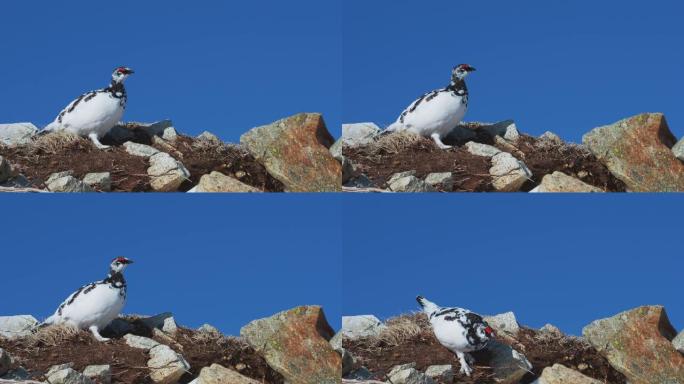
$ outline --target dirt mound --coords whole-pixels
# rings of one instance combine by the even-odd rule
[[[468,127],[476,137],[466,140],[445,140],[444,142],[455,147],[445,150],[439,149],[431,139],[403,132],[379,135],[375,140],[367,145],[343,148],[343,154],[355,167],[354,177],[364,173],[377,187],[387,188],[386,182],[393,173],[416,170],[416,177],[421,178],[432,172],[452,172],[454,179],[454,187],[449,192],[467,191],[471,192],[494,191],[490,174],[491,160],[486,157],[473,155],[467,151],[463,145],[468,141],[492,145],[524,162],[532,173],[531,179],[522,186],[521,191],[529,191],[539,184],[545,175],[560,171],[607,191],[625,191],[625,185],[610,173],[608,169],[593,155],[581,145],[544,140],[522,134],[515,143],[492,137],[484,128],[476,126]]]
[[[43,379],[50,366],[72,362],[74,370],[81,371],[88,365],[107,364],[111,366],[113,375],[112,381],[122,383],[152,383],[147,366],[148,354],[145,350],[129,347],[122,338],[116,337],[107,342],[97,342],[89,332],[62,327],[48,327],[40,330],[35,334],[24,338],[9,340],[0,338],[0,346],[9,352],[15,359],[12,369],[22,366],[36,379]],[[265,384],[282,384],[284,381],[281,375],[271,369],[263,359],[250,347],[239,339],[206,332],[198,332],[180,327],[172,343],[156,337],[157,342],[168,345],[186,359],[192,368],[181,378],[180,383],[187,383],[197,376],[202,368],[215,363],[234,370]],[[151,338],[150,332],[143,326],[137,326],[132,333]]]
[[[112,181],[112,191],[152,191],[147,173],[149,162],[146,158],[128,154],[122,144],[111,139],[102,142],[113,146],[106,150],[97,149],[89,140],[63,132],[57,132],[37,136],[35,140],[28,144],[15,147],[0,146],[0,155],[6,158],[36,187],[45,188],[45,182],[52,173],[70,170],[74,171],[74,176],[80,179],[86,174],[92,172],[110,172]],[[179,135],[175,141],[165,141],[158,137],[150,137],[142,128],[130,127],[133,142],[149,145],[169,154],[184,164],[191,174],[190,179],[182,184],[179,191],[187,191],[199,182],[202,175],[215,171],[237,178],[244,183],[268,192],[283,191],[282,183],[270,176],[264,167],[239,146],[205,140]]]
[[[352,341],[347,339],[343,340],[343,346],[356,360],[355,369],[364,366],[372,373],[377,380],[386,380],[386,375],[393,366],[414,362],[418,370],[424,372],[429,365],[451,364],[454,368],[458,383],[496,384],[489,368],[491,357],[486,350],[471,354],[476,360],[472,376],[468,377],[458,374],[460,365],[455,355],[439,344],[432,332],[425,314],[419,313],[390,319],[386,322],[387,328],[379,336],[364,338]],[[547,367],[557,363],[579,370],[584,374],[608,384],[625,384],[626,380],[623,375],[613,369],[605,359],[594,349],[578,338],[540,333],[531,329],[523,328],[514,340],[498,340],[511,346],[525,355],[533,366],[532,372],[524,377],[521,383],[530,383]]]

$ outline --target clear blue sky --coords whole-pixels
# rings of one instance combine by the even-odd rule
[[[136,261],[125,271],[129,289],[125,313],[155,314],[166,311],[174,312],[178,324],[195,327],[207,322],[230,334],[238,334],[240,327],[252,320],[300,305],[311,304],[322,305],[332,326],[339,329],[341,297],[341,203],[333,195],[191,196],[137,196],[127,195],[87,196],[83,195],[34,197],[4,195],[0,233],[3,240],[0,292],[4,292],[0,310],[0,315],[29,314],[41,319],[50,315],[67,296],[83,284],[105,278],[111,258],[122,255]]]
[[[61,109],[83,92],[104,87],[109,83],[112,70],[119,65],[131,66],[137,72],[127,82],[129,101],[124,120],[149,121],[170,118],[182,133],[197,134],[208,129],[225,140],[235,142],[241,134],[249,129],[298,112],[323,112],[332,134],[338,137],[341,114],[341,0],[310,0],[198,1],[192,2],[173,0],[97,2],[82,0],[63,2],[28,0],[1,2],[0,72],[4,73],[0,90],[0,122],[32,121],[40,127],[52,121]]]
[[[684,329],[684,303],[681,298],[681,285],[684,262],[681,252],[684,208],[679,195],[613,195],[586,195],[470,195],[455,199],[452,195],[345,196],[344,210],[365,213],[344,216],[344,274],[343,314],[371,314],[384,318],[418,309],[414,296],[421,294],[444,306],[462,306],[487,315],[514,310],[520,323],[535,327],[551,323],[572,334],[580,334],[582,327],[594,320],[642,305],[664,304],[676,329]]]
[[[684,50],[680,49],[684,36],[684,25],[681,21],[684,4],[671,0],[656,0],[646,3],[637,0],[599,1],[582,0],[564,1],[531,0],[514,2],[505,0],[473,1],[433,0],[419,3],[412,0],[344,0],[343,39],[344,62],[343,122],[373,121],[384,127],[394,121],[403,108],[424,92],[448,85],[451,67],[460,63],[469,63],[479,70],[469,77],[470,103],[466,120],[489,121],[515,119],[522,131],[536,135],[550,129],[568,140],[579,141],[583,132],[641,112],[664,112],[676,136],[684,135],[684,114],[681,91],[684,86]]]

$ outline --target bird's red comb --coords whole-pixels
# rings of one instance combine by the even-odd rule
[[[494,331],[490,326],[487,326],[485,329],[485,331],[486,335],[490,335],[495,332]]]
[[[124,257],[118,257],[113,260],[113,261],[117,261],[123,263],[127,263],[128,261],[128,259]]]

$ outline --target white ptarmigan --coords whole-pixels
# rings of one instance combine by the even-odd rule
[[[118,257],[111,261],[109,275],[103,280],[88,284],[83,286],[69,296],[58,308],[54,314],[44,321],[44,325],[57,324],[67,324],[82,329],[90,331],[98,341],[105,341],[110,340],[101,336],[99,332],[118,316],[125,304],[127,287],[123,274],[124,269],[134,261],[124,257]]]
[[[422,308],[423,312],[427,315],[437,340],[445,347],[457,355],[461,365],[460,372],[468,376],[473,372],[469,365],[474,363],[473,358],[468,353],[485,348],[488,342],[495,337],[495,331],[483,320],[481,316],[465,309],[455,307],[451,308],[444,308],[418,295],[416,299]]]
[[[387,128],[384,132],[405,131],[413,132],[422,136],[432,138],[437,145],[443,149],[452,148],[442,142],[442,138],[458,125],[466,113],[468,105],[468,91],[465,81],[466,76],[476,69],[467,64],[461,64],[453,68],[450,84],[444,88],[428,92],[413,102],[404,110],[396,121]]]
[[[44,128],[45,132],[64,130],[90,139],[100,149],[109,148],[98,141],[121,120],[126,106],[127,96],[123,81],[135,71],[126,67],[118,67],[113,71],[111,84],[105,88],[85,93],[73,101],[61,111],[54,121]]]

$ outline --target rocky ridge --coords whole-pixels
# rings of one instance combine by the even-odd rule
[[[238,144],[225,143],[208,131],[193,138],[179,133],[169,120],[152,123],[125,123],[114,127],[101,141],[112,148],[100,151],[86,139],[64,132],[42,133],[31,123],[0,124],[0,191],[68,192],[148,191],[167,192],[184,191],[199,192],[314,192],[337,191],[341,189],[341,164],[332,155],[329,149],[334,141],[319,113],[301,113],[246,132]]]
[[[521,133],[512,120],[495,123],[461,123],[442,141],[454,147],[445,151],[437,148],[431,140],[407,132],[385,133],[373,123],[344,124],[340,141],[343,184],[344,191],[430,192],[487,191],[515,192],[655,192],[684,191],[684,139],[678,142],[670,130],[662,113],[645,113],[594,129],[584,135],[582,144],[567,143],[551,131],[535,137]]]
[[[302,306],[251,322],[242,329],[240,337],[223,336],[216,328],[206,324],[196,330],[177,325],[171,312],[149,317],[133,316],[122,316],[112,322],[102,335],[113,338],[107,342],[98,342],[87,332],[63,326],[38,327],[38,321],[31,316],[0,316],[0,383],[90,384],[95,383],[144,383],[167,384],[182,383],[205,384],[223,383],[240,384],[308,384],[337,383],[340,379],[340,356],[333,348],[331,341],[333,333],[320,306]]]
[[[454,383],[553,384],[569,383],[578,384],[643,384],[684,383],[684,331],[677,335],[662,306],[644,306],[620,313],[609,318],[597,320],[586,326],[581,337],[564,335],[558,328],[548,324],[540,329],[533,329],[519,325],[512,312],[485,318],[497,332],[497,339],[483,350],[473,353],[476,360],[473,374],[470,378],[459,373],[460,365],[455,355],[439,344],[435,338],[425,315],[421,313],[402,315],[383,322],[371,315],[343,317],[341,352],[343,357],[343,383],[386,384],[450,384]]]

